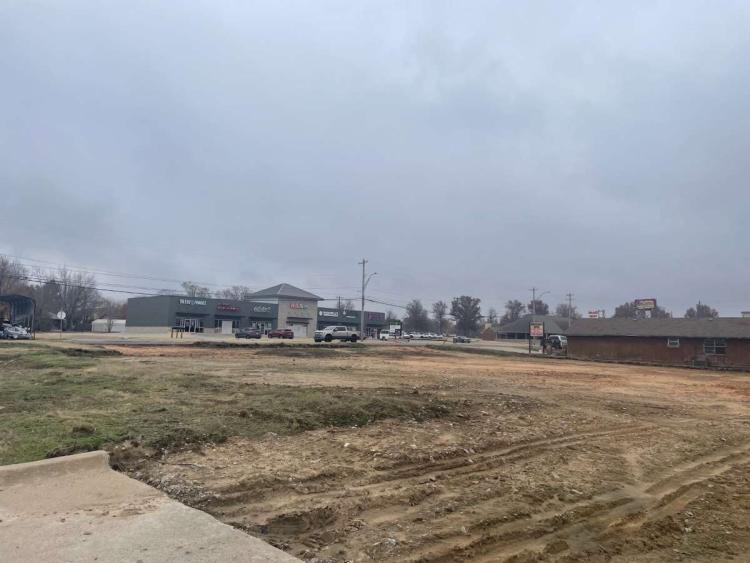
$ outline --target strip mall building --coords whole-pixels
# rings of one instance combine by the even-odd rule
[[[216,333],[230,334],[240,328],[251,327],[259,329],[264,333],[277,328],[292,328],[296,337],[312,337],[315,330],[333,324],[338,324],[356,328],[360,327],[360,312],[318,307],[321,297],[289,284],[280,284],[251,294],[246,300],[236,300],[169,295],[129,298],[126,328],[127,333],[150,333],[168,331],[173,327],[180,327],[189,332]],[[381,329],[385,328],[385,313],[365,311],[366,331],[368,336],[376,337]]]

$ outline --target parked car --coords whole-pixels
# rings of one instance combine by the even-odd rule
[[[269,331],[268,338],[294,339],[294,335],[293,330],[289,328],[280,328]]]
[[[467,337],[458,335],[457,335],[453,337],[453,343],[471,343],[471,339]]]
[[[391,332],[386,330],[382,330],[379,335],[379,339],[382,340],[390,340],[395,338],[395,334],[391,333]]]
[[[336,325],[325,327],[324,329],[315,331],[314,336],[314,342],[331,342],[335,340],[355,342],[361,338],[359,331],[349,329],[345,326]]]
[[[567,337],[563,335],[548,335],[546,341],[546,343],[550,348],[558,350],[563,350],[567,348]]]
[[[239,339],[239,338],[252,339],[260,339],[262,335],[261,331],[255,328],[243,328],[235,332],[235,337]]]
[[[2,330],[3,338],[7,339],[18,340],[27,340],[31,339],[31,335],[29,333],[25,328],[18,326],[10,326],[12,325],[4,325]]]

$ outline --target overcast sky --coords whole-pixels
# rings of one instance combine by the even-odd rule
[[[0,6],[0,252],[34,259],[153,276],[259,288],[285,281],[330,297],[356,297],[362,256],[378,274],[369,285],[372,296],[399,304],[420,297],[426,304],[464,294],[480,297],[486,308],[516,297],[528,302],[532,285],[551,292],[543,298],[554,306],[571,290],[580,309],[605,308],[639,297],[652,297],[679,316],[699,299],[732,316],[750,308],[750,253],[748,249],[750,128],[750,3],[745,1],[601,2],[360,2],[136,1],[121,2],[5,0]],[[165,288],[169,283],[131,280],[134,285]]]

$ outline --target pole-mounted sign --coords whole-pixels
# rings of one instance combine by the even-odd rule
[[[62,310],[61,310],[57,312],[56,316],[59,321],[59,337],[62,338],[62,336],[63,322],[66,317],[66,313]]]

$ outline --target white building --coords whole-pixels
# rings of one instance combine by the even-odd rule
[[[93,321],[91,331],[98,333],[105,333],[109,332],[116,333],[120,333],[125,332],[126,321],[123,319],[115,319],[101,318]]]

